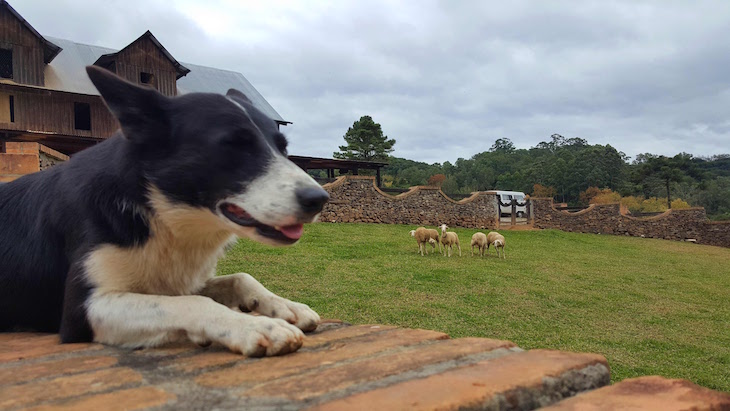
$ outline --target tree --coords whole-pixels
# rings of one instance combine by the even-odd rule
[[[515,151],[515,147],[511,140],[507,138],[501,138],[497,139],[490,149],[491,152],[499,151],[507,153],[511,153]]]
[[[387,160],[388,153],[392,152],[395,139],[389,139],[384,135],[380,124],[374,122],[370,116],[362,116],[359,120],[353,123],[344,136],[347,145],[343,146],[339,146],[340,152],[334,152],[332,157],[340,159],[354,159],[368,161]]]
[[[688,172],[694,172],[691,162],[692,155],[681,153],[671,158],[663,156],[649,157],[642,158],[642,162],[639,165],[639,175],[643,178],[654,177],[660,179],[665,185],[667,197],[667,208],[671,208],[671,192],[670,188],[672,182],[678,183],[684,179]]]

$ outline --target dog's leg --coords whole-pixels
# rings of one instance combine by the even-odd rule
[[[186,335],[195,342],[214,341],[226,346],[231,350],[249,356],[277,355],[292,352],[301,347],[304,335],[300,330],[283,320],[256,316],[236,312],[206,297],[200,296],[165,296],[129,293],[110,292],[91,296],[87,306],[87,316],[94,333],[94,341],[114,345],[129,347],[142,347],[159,345]]]
[[[310,331],[315,330],[320,321],[319,315],[305,304],[294,302],[279,296],[271,292],[250,275],[245,273],[240,273],[216,277],[208,280],[199,294],[207,296],[228,307],[238,307],[243,311],[253,311],[266,316],[283,319],[304,331]]]

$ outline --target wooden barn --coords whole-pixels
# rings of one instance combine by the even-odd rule
[[[107,138],[118,128],[118,124],[105,107],[98,93],[86,76],[84,67],[91,64],[103,67],[130,81],[152,87],[169,96],[196,91],[225,93],[228,88],[237,88],[246,94],[257,107],[280,124],[288,124],[240,73],[181,63],[171,55],[149,30],[120,50],[115,50],[42,36],[4,0],[0,0],[0,140],[6,142],[37,142],[65,154],[71,154]]]
[[[169,97],[190,92],[209,92],[225,94],[228,89],[234,88],[243,92],[257,108],[281,125],[288,124],[241,73],[180,62],[148,31],[120,50],[109,49],[41,35],[6,0],[0,0],[0,182],[10,180],[64,160],[75,153],[108,138],[119,126],[104,104],[97,91],[86,75],[85,66],[92,65],[103,67],[132,82],[152,87]],[[336,172],[357,174],[359,170],[368,169],[377,170],[378,175],[385,163],[355,162],[335,159],[291,156],[292,160],[304,169],[325,169],[330,180],[334,178]],[[40,166],[28,168],[36,162]]]

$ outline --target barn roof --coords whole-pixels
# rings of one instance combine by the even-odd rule
[[[62,50],[62,48],[53,43],[49,41],[41,35],[15,10],[4,0],[0,0],[0,6],[6,7],[10,13],[20,21],[30,32],[41,40],[43,44],[44,48],[44,63],[49,64]]]
[[[178,62],[164,47],[148,29],[144,34],[121,50],[117,52],[110,53],[100,56],[94,64],[103,66],[106,63],[115,60],[118,55],[136,43],[144,39],[148,39],[157,47],[176,69],[176,79],[179,79],[189,73],[190,70]]]
[[[57,44],[64,50],[58,54],[51,64],[45,65],[45,88],[53,90],[90,95],[100,95],[86,75],[85,67],[93,64],[103,56],[118,53],[113,49],[83,44],[64,39],[48,37],[53,43]],[[242,74],[236,72],[191,64],[185,63],[178,63],[183,68],[190,69],[189,73],[177,81],[178,91],[181,94],[192,92],[207,92],[225,94],[228,89],[233,88],[243,92],[252,102],[255,107],[274,120],[280,123],[290,123],[282,118],[275,110]]]

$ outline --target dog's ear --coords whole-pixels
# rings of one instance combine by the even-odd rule
[[[123,79],[105,69],[95,66],[87,66],[86,70],[90,79],[101,95],[107,106],[120,123],[124,135],[133,142],[135,138],[144,138],[151,135],[156,138],[164,137],[167,127],[168,120],[165,108],[169,99],[152,88],[139,86]]]
[[[226,96],[234,100],[240,104],[246,103],[247,104],[253,104],[249,98],[242,92],[238,90],[234,89],[229,89],[226,94]]]

